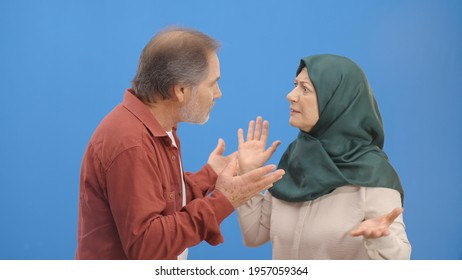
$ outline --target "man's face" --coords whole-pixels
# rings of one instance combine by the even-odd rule
[[[186,122],[199,124],[203,124],[208,121],[211,110],[214,104],[214,101],[222,96],[218,83],[220,76],[220,66],[218,57],[215,51],[208,56],[209,68],[209,73],[206,79],[197,86],[191,90],[188,99],[185,100],[185,105],[180,108],[180,117],[183,122]]]

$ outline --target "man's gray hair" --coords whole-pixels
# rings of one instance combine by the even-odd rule
[[[138,70],[132,82],[132,87],[137,97],[145,103],[153,103],[160,98],[165,99],[171,98],[172,90],[174,85],[189,86],[195,87],[206,78],[209,72],[208,57],[211,52],[218,50],[220,46],[218,41],[199,31],[185,28],[168,28],[156,34],[145,47],[140,55]]]

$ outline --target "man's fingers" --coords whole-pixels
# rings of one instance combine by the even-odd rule
[[[214,149],[212,153],[219,155],[222,155],[224,153],[225,149],[225,143],[223,139],[219,138],[216,148]]]
[[[282,169],[280,169],[264,176],[259,183],[260,184],[264,186],[266,187],[263,189],[269,189],[273,184],[274,183],[281,179],[285,173]]]
[[[246,173],[247,174],[242,175],[242,179],[248,182],[253,182],[259,180],[259,178],[260,178],[274,170],[277,167],[273,164],[269,164],[271,165],[268,165],[258,168]]]
[[[248,197],[247,199],[249,199],[253,197],[257,194],[272,187],[274,185],[272,184],[267,185],[263,184],[257,184],[252,188],[250,188],[246,190]]]
[[[275,169],[276,166],[272,164],[266,166],[258,168],[243,175],[242,179],[250,185],[254,185],[260,186],[261,189],[269,188],[270,185],[282,178],[285,173],[285,171],[281,169],[276,170],[272,172],[271,171]]]

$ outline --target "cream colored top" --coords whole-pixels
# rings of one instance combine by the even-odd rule
[[[401,207],[400,193],[392,189],[351,186],[343,186],[326,195],[312,201],[300,202],[288,202],[275,198],[268,192],[256,196],[238,208],[238,216],[245,245],[252,247],[257,247],[271,240],[273,259],[318,259],[322,260],[335,259],[410,259],[411,247],[406,234],[402,214],[390,226],[390,235],[375,239],[366,239],[362,237],[353,237],[348,233],[357,227],[361,221],[391,212],[395,207]]]

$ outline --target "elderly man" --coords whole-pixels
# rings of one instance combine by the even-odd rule
[[[240,205],[281,178],[284,173],[273,165],[264,166],[241,176],[236,175],[237,160],[235,154],[227,157],[223,156],[225,142],[221,139],[214,151],[210,154],[207,164],[197,173],[182,172],[180,143],[176,131],[178,123],[183,122],[202,124],[206,122],[216,99],[221,97],[218,81],[220,77],[220,67],[217,55],[218,43],[208,36],[195,30],[177,28],[165,30],[154,36],[144,49],[139,60],[139,66],[131,88],[125,92],[123,102],[107,115],[94,132],[84,156],[81,169],[78,228],[78,243],[76,259],[186,259],[188,248],[204,240],[213,246],[223,242],[219,224]],[[278,145],[274,143],[265,152],[269,158]]]

